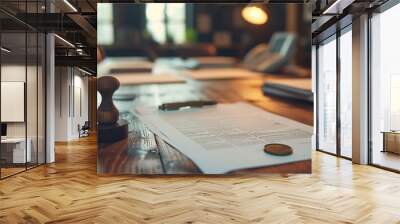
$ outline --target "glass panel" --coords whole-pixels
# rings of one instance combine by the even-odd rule
[[[352,158],[352,34],[351,30],[341,35],[340,40],[340,70],[340,109],[341,131],[341,137],[340,135],[341,145],[340,147],[341,151],[341,155],[347,157]]]
[[[318,49],[318,101],[319,99],[318,108],[318,145],[319,149],[332,153],[336,153],[336,73],[336,41],[334,37],[333,40],[325,44],[320,45]]]
[[[30,161],[30,151],[26,152],[26,134],[25,111],[24,112],[25,104],[26,74],[26,33],[22,32],[16,33],[1,33],[1,47],[8,50],[1,50],[2,57],[1,58],[1,121],[3,128],[1,144],[2,177],[8,176],[25,170],[26,160]]]
[[[38,164],[42,164],[45,163],[45,61],[46,57],[45,48],[45,34],[39,34],[38,57],[38,80],[37,78],[38,84],[38,141],[37,145],[38,149]]]
[[[315,94],[317,84],[316,86],[317,77],[316,79],[317,73],[317,47],[314,45],[312,45],[312,63],[312,78],[311,76],[312,82],[312,89]],[[313,119],[314,123],[313,128],[312,147],[313,150],[316,150],[316,146],[317,138],[316,140],[317,132],[317,124],[316,126],[317,120],[317,104],[316,96],[314,93],[313,115]]]
[[[372,123],[371,127],[372,141],[372,163],[393,169],[400,170],[400,104],[398,98],[400,94],[400,65],[398,57],[400,50],[400,45],[397,43],[400,38],[400,32],[392,27],[397,27],[400,20],[400,3],[392,8],[380,14],[375,15],[371,20],[372,24],[372,75],[371,86],[372,90],[371,109],[371,119]]]
[[[39,163],[45,163],[45,83],[44,67],[45,63],[45,35],[29,29],[25,25],[3,14],[0,16],[0,20],[1,42],[1,59],[0,63],[1,67],[1,117],[2,127],[1,132],[2,138],[0,151],[1,151],[0,157],[1,177],[5,177],[35,166]],[[40,1],[10,1],[0,5],[13,10],[17,13],[41,13],[45,12],[45,0]]]
[[[28,42],[27,48],[28,52],[27,59],[28,59],[27,66],[27,71],[26,90],[27,92],[26,97],[27,127],[27,150],[31,152],[31,153],[27,155],[31,157],[28,160],[27,168],[33,167],[37,165],[37,156],[38,158],[37,149],[38,151],[37,142],[37,121],[38,123],[37,116],[37,83],[38,67],[37,69],[38,57],[38,51],[37,47],[38,43],[38,36],[36,32],[27,33]]]
[[[37,166],[38,155],[37,136],[38,129],[37,110],[37,100],[38,96],[37,91],[37,86],[38,66],[37,68],[38,60],[38,35],[36,31],[28,29],[27,32],[27,65],[26,88],[26,119],[27,140],[26,138],[27,145],[28,157],[27,164],[27,168],[31,168]],[[26,13],[36,13],[39,11],[38,6],[38,2],[27,2],[27,6]],[[35,16],[33,19],[37,19]]]

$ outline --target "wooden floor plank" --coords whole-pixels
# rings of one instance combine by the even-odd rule
[[[96,141],[94,136],[66,144],[57,144],[56,151],[57,163],[46,165],[0,181],[0,223],[175,223],[326,223],[400,223],[400,179],[400,175],[372,167],[353,164],[349,161],[318,152],[313,152],[312,174],[294,174],[287,176],[275,175],[235,175],[227,177],[211,177],[197,176],[173,177],[158,176],[154,177],[110,176],[97,176],[96,171]]]

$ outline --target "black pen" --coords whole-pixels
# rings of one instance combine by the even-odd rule
[[[173,110],[178,110],[184,108],[199,108],[205,106],[215,105],[218,103],[215,101],[205,101],[199,100],[201,101],[190,101],[182,102],[166,103],[159,106],[159,109],[162,110],[166,111]]]

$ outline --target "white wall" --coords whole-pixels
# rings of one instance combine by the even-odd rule
[[[69,79],[68,73],[69,69],[66,67],[56,67],[55,70],[55,141],[68,141],[68,119],[69,115],[68,108],[69,107],[68,103],[69,99],[68,92]]]
[[[26,82],[25,78],[26,74],[26,70],[25,64],[23,65],[13,65],[9,64],[11,65],[2,65],[1,68],[1,81],[11,81]],[[7,136],[10,137],[25,137],[25,122],[10,122],[12,123],[7,123]],[[28,73],[31,73],[35,67],[29,66],[26,68],[28,69]],[[1,108],[1,110],[7,110],[7,108]],[[36,97],[36,92],[35,95]]]
[[[79,138],[78,125],[83,125],[88,119],[88,78],[83,76],[84,74],[75,68],[69,67],[56,67],[56,80],[55,87],[56,85],[55,98],[55,123],[56,127],[55,138],[56,141],[69,141]]]
[[[84,121],[88,121],[88,78],[86,77],[80,76],[83,74],[79,72],[79,75],[76,75],[77,70],[75,70],[74,80],[73,84],[74,88],[70,88],[74,90],[72,93],[74,95],[70,97],[75,100],[70,105],[74,105],[71,111],[72,111],[71,118],[72,116],[71,123],[71,134],[72,138],[78,138],[79,136],[78,129],[78,125],[82,125],[86,122]]]

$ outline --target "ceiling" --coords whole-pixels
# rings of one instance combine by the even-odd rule
[[[96,32],[97,14],[96,10],[97,0],[48,0],[46,5],[46,0],[0,0],[0,19],[2,34],[2,44],[13,51],[7,54],[8,58],[23,58],[22,56],[26,55],[25,31],[37,33],[41,33],[48,32],[57,34],[55,41],[56,65],[62,65],[79,66],[91,71],[92,73],[96,73]],[[28,42],[32,39],[28,33],[27,38],[28,44],[27,50],[29,55],[36,52],[36,46]]]
[[[312,31],[313,43],[317,43],[326,38],[334,34],[338,30],[342,29],[351,23],[353,18],[368,12],[373,12],[377,8],[389,0],[316,0],[313,6],[313,16]]]

